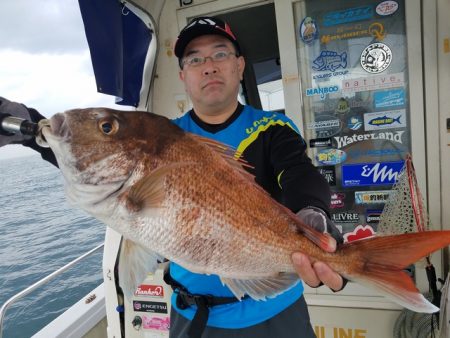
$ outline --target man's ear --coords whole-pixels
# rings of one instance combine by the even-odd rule
[[[184,82],[184,74],[183,70],[180,70],[179,72],[179,76],[180,80]]]

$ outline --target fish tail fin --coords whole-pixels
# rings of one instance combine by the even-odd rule
[[[402,270],[406,267],[433,252],[450,244],[450,231],[426,231],[428,232],[413,233],[398,235],[377,237],[356,241],[342,246],[342,254],[356,263],[350,268],[344,268],[348,273],[342,273],[346,278],[371,287],[375,288],[399,304],[415,312],[433,313],[440,310],[427,300],[418,290],[409,275]]]

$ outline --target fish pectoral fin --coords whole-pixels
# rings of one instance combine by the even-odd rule
[[[237,299],[241,299],[246,295],[247,295],[256,300],[264,300],[267,298],[272,298],[280,294],[295,285],[295,284],[299,279],[298,275],[294,273],[281,273],[275,276],[262,279],[233,279],[221,277],[221,282],[230,289]]]
[[[167,175],[172,171],[186,165],[185,163],[176,163],[158,168],[142,178],[133,185],[128,192],[127,201],[127,207],[133,211],[139,211],[146,208],[160,208],[165,197],[164,180]]]
[[[300,220],[295,214],[290,214],[290,217],[297,231],[303,235],[323,250],[332,253],[336,251],[337,245],[336,241],[331,235],[327,233],[323,233],[316,230],[311,226],[307,225]]]
[[[138,286],[144,281],[149,272],[153,273],[158,267],[158,261],[162,261],[163,257],[159,256],[154,252],[130,240],[123,238],[120,249],[118,273],[119,279],[119,283],[125,295],[129,298],[133,295]]]

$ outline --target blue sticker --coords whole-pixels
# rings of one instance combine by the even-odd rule
[[[353,160],[356,160],[362,157],[378,157],[376,158],[382,157],[393,156],[400,157],[403,152],[403,150],[399,149],[348,149],[347,151],[346,149],[347,156]]]
[[[333,51],[329,51],[325,50],[326,51],[321,51],[320,55],[313,61],[312,69],[316,71],[330,71],[334,72],[336,69],[343,68],[345,69],[347,66],[347,52],[338,53]]]
[[[319,34],[317,26],[314,20],[310,17],[305,17],[302,21],[299,28],[299,34],[303,42],[307,44],[311,44],[312,42],[318,38]]]
[[[358,116],[353,116],[349,118],[347,125],[348,128],[355,131],[361,128],[363,124],[363,123],[362,119]]]
[[[357,21],[366,20],[372,18],[374,14],[372,6],[366,6],[362,7],[351,8],[344,10],[331,12],[327,14],[323,17],[323,21],[322,24],[327,27],[345,23],[353,22]]]
[[[405,106],[405,94],[404,89],[392,89],[394,90],[380,91],[374,93],[374,106],[377,110],[377,108],[388,108],[400,106]]]
[[[384,111],[380,112],[368,113],[364,114],[364,127],[366,131],[384,129],[400,128],[404,128],[407,126],[406,119],[406,109],[399,109],[401,110]]]
[[[324,100],[326,95],[332,93],[337,92],[339,91],[339,87],[335,85],[333,86],[320,87],[312,88],[307,88],[306,91],[306,96],[320,96],[320,100]]]
[[[401,116],[391,117],[389,117],[385,114],[384,116],[376,117],[368,121],[368,124],[374,126],[382,126],[386,125],[397,124],[401,125],[402,122],[400,120]]]
[[[403,161],[398,161],[394,162],[363,163],[347,165],[342,165],[342,185],[345,187],[364,186],[387,185],[391,185],[395,183],[404,163]]]
[[[336,165],[341,163],[345,161],[347,156],[345,152],[341,150],[337,149],[326,149],[319,151],[316,156],[316,159],[319,164],[326,165]]]

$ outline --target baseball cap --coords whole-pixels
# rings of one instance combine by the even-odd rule
[[[184,51],[186,47],[194,38],[205,35],[220,35],[230,40],[234,45],[238,54],[240,54],[240,48],[236,38],[232,31],[230,27],[227,23],[216,17],[209,17],[205,16],[195,18],[186,26],[182,29],[175,44],[174,52],[176,56],[180,59],[183,57]]]

